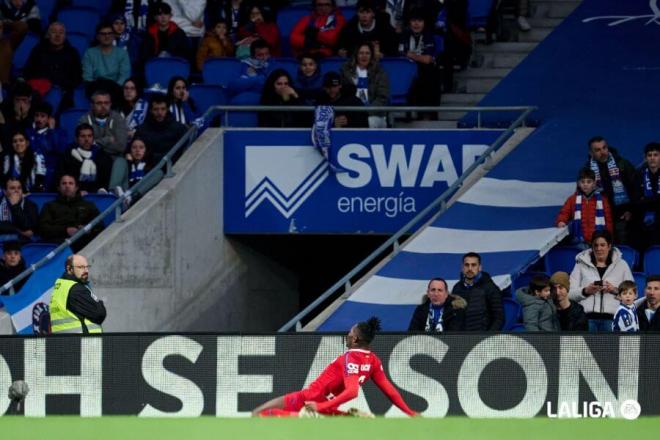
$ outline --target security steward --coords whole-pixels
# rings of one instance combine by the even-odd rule
[[[104,304],[93,294],[89,285],[89,272],[90,266],[86,258],[80,255],[72,255],[67,258],[65,265],[65,272],[62,277],[56,280],[53,290],[50,305],[51,333],[81,333],[85,334],[92,333],[102,333],[101,325],[106,317],[106,310]]]

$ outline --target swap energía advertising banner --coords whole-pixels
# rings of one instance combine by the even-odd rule
[[[338,130],[332,132],[331,161],[337,165],[334,169],[312,144],[309,130],[230,130],[224,131],[224,233],[394,233],[443,193],[504,131],[498,130]]]

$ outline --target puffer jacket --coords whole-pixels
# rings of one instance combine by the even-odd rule
[[[465,310],[467,307],[467,302],[462,298],[456,295],[449,294],[445,303],[442,315],[443,327],[445,332],[450,331],[460,331],[464,329],[465,315]],[[416,307],[410,322],[408,331],[428,331],[425,329],[429,311],[429,301],[427,297],[424,302]],[[433,328],[427,332],[436,332]]]
[[[561,330],[556,308],[551,299],[544,299],[530,294],[528,287],[522,287],[516,290],[515,295],[516,300],[523,306],[523,322],[527,331],[547,331],[549,332]]]
[[[581,252],[576,256],[576,264],[570,276],[570,283],[571,289],[569,293],[569,298],[578,302],[582,305],[586,313],[605,313],[614,315],[619,307],[619,303],[614,293],[598,293],[586,296],[581,291],[588,285],[596,281],[608,281],[615,286],[619,286],[622,281],[629,280],[634,280],[631,270],[626,261],[623,260],[621,252],[616,247],[612,247],[612,261],[601,278],[597,269],[591,259],[592,251],[588,249]]]

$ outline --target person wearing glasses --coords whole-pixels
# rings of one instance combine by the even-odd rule
[[[304,52],[312,53],[320,57],[328,57],[334,55],[340,33],[346,22],[341,12],[335,5],[335,0],[314,0],[312,14],[303,17],[297,22],[292,31],[290,37],[290,44],[295,56],[299,56]]]
[[[89,271],[91,267],[85,257],[81,255],[70,255],[65,262],[65,273],[55,281],[51,298],[50,305],[51,333],[56,334],[83,334],[102,333],[101,325],[106,317],[106,311],[103,301],[99,300],[93,293],[89,281]]]

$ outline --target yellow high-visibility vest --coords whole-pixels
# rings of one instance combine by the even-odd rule
[[[78,282],[60,278],[56,280],[51,298],[50,305],[51,333],[83,333],[83,328],[80,319],[73,313],[67,309],[67,302],[70,289]],[[84,322],[90,334],[91,333],[102,333],[102,327],[84,318]]]

